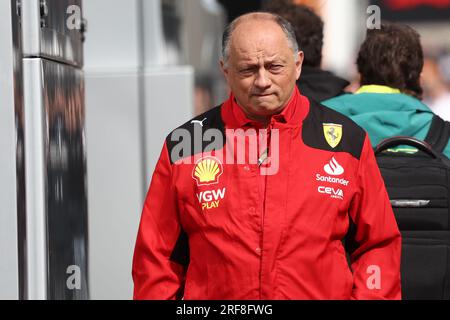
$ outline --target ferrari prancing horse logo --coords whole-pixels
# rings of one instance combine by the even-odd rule
[[[343,128],[342,130],[342,125],[329,123],[325,123],[323,124],[324,134],[325,138],[328,144],[333,148],[334,148],[339,145],[340,141],[341,143]]]

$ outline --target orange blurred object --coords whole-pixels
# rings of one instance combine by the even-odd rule
[[[293,0],[292,2],[295,4],[300,4],[308,6],[314,10],[317,14],[321,14],[322,13],[322,9],[325,4],[328,1],[326,0]]]
[[[419,6],[424,5],[433,7],[439,9],[450,7],[450,0],[386,0],[386,5],[392,10],[402,10],[413,9]]]

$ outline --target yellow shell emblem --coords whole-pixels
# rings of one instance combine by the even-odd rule
[[[340,141],[341,142],[343,131],[342,125],[336,124],[327,123],[327,124],[323,123],[324,134],[325,138],[328,144],[333,148],[334,148],[339,145]]]
[[[193,173],[193,178],[197,181],[197,185],[201,186],[202,185],[206,185],[218,183],[220,175],[223,173],[223,169],[222,165],[218,159],[211,157],[207,157],[199,160],[194,168]]]

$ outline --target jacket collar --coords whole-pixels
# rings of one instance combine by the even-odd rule
[[[280,114],[272,116],[271,123],[281,123],[294,126],[299,126],[308,113],[309,111],[309,102],[307,98],[301,95],[297,87],[295,87],[293,95],[286,106]],[[236,102],[234,94],[231,92],[229,99],[222,105],[222,116],[228,127],[239,128],[250,128],[250,127],[259,129],[263,128],[263,123],[249,119],[243,111],[241,106]]]
[[[398,89],[387,86],[379,85],[366,85],[362,86],[357,90],[355,94],[368,93],[374,93],[393,94],[397,94],[402,93]]]
[[[327,100],[341,95],[345,93],[345,89],[350,83],[346,80],[339,77],[328,71],[322,70],[323,69],[307,66],[302,66],[302,71],[301,76],[297,82],[297,84],[302,94],[319,102]]]

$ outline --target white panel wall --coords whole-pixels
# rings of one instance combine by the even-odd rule
[[[0,205],[0,300],[11,299],[18,299],[18,277],[17,234],[16,177],[15,121],[14,114],[13,60],[12,35],[10,14],[10,1],[0,1],[0,11],[2,14],[0,21]]]
[[[89,237],[89,266],[90,294],[92,299],[128,299],[132,297],[131,269],[132,253],[142,202],[142,170],[141,161],[142,157],[139,122],[140,117],[138,99],[138,77],[134,74],[91,74],[86,76],[86,127],[88,171]]]
[[[132,299],[133,285],[131,275],[132,256],[142,207],[150,176],[161,149],[164,138],[170,130],[187,121],[192,115],[193,70],[189,67],[170,67],[158,66],[164,61],[157,50],[162,39],[157,0],[88,0],[84,3],[84,15],[88,21],[85,48],[86,102],[86,126],[88,173],[90,295],[92,299]]]
[[[106,69],[110,71],[121,68],[137,68],[139,64],[139,47],[138,0],[85,0],[83,3],[83,14],[88,20],[88,31],[86,35],[85,49],[85,70],[88,72],[93,69]]]
[[[191,67],[179,67],[146,69],[145,74],[145,99],[148,112],[145,113],[146,121],[146,144],[148,147],[146,150],[146,180],[145,184],[149,185],[150,179],[164,142],[164,140],[171,131],[192,118],[193,107],[192,94],[194,89],[193,76],[192,78],[193,70]]]
[[[365,35],[366,29],[366,21],[369,16],[366,13],[368,1],[354,0],[346,0],[344,1],[325,1],[322,11],[325,24],[324,29],[324,37],[323,68],[331,70],[342,76],[347,77],[351,75],[356,69],[355,65],[356,57],[360,44]]]
[[[86,104],[86,125],[89,215],[89,267],[90,295],[92,299],[130,299],[132,295],[131,265],[133,243],[141,209],[142,195],[142,160],[138,76],[139,56],[137,10],[137,0],[90,0],[84,2],[84,15],[88,21],[88,29],[85,46]]]

